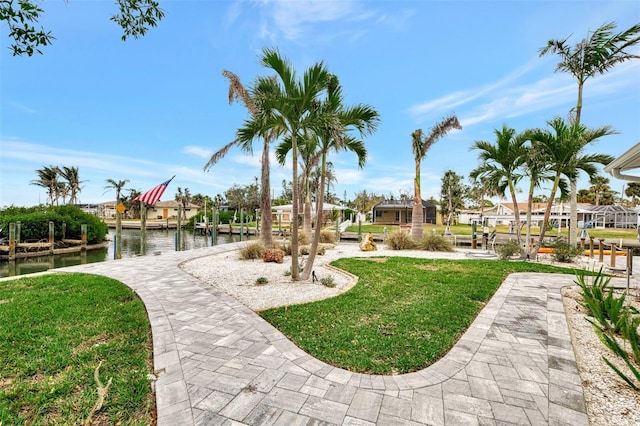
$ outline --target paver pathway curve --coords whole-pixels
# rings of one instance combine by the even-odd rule
[[[63,268],[62,271],[79,271],[113,277],[133,288],[146,304],[151,324],[153,337],[158,425],[312,425],[503,425],[507,424],[538,425],[588,425],[582,390],[559,290],[574,281],[571,275],[514,274],[506,280],[466,333],[449,353],[435,364],[419,372],[394,376],[375,376],[349,372],[318,361],[295,346],[278,331],[242,304],[180,270],[179,264],[187,259],[237,249],[237,243],[202,249]]]

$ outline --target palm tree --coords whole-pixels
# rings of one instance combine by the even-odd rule
[[[360,136],[372,134],[376,130],[380,119],[377,111],[369,105],[361,104],[349,107],[345,106],[341,86],[337,77],[333,76],[327,90],[327,97],[318,108],[314,123],[311,128],[314,134],[313,138],[306,140],[305,150],[310,152],[314,151],[319,154],[320,180],[319,186],[316,192],[316,220],[313,239],[308,258],[301,276],[302,281],[310,278],[319,242],[322,224],[324,205],[324,190],[327,183],[329,164],[327,157],[330,152],[348,151],[356,154],[359,168],[363,167],[367,156],[367,152],[363,141],[349,134],[352,130],[357,130]]]
[[[527,157],[527,149],[526,144],[527,138],[525,134],[517,134],[514,129],[504,125],[501,130],[495,129],[496,140],[495,144],[487,141],[475,141],[471,148],[479,150],[479,158],[482,164],[477,168],[471,171],[470,176],[474,179],[478,178],[487,181],[487,186],[494,189],[501,196],[505,195],[507,188],[512,200],[518,244],[521,244],[521,228],[520,213],[516,193],[516,185],[523,176],[519,170],[524,164]]]
[[[526,171],[527,178],[529,179],[529,185],[527,202],[526,225],[525,250],[521,255],[526,258],[530,255],[531,249],[531,234],[532,214],[535,190],[541,188],[543,182],[548,181],[552,181],[553,177],[549,170],[549,164],[545,160],[540,149],[536,143],[532,141],[526,152],[524,160],[523,167]],[[529,140],[530,131],[525,131],[524,134],[525,139]],[[562,191],[566,190],[563,180],[560,185]]]
[[[302,79],[298,79],[295,71],[289,61],[282,57],[278,50],[265,48],[262,53],[261,62],[263,66],[276,72],[278,84],[267,99],[269,113],[254,125],[247,123],[244,129],[239,130],[247,137],[252,137],[267,131],[272,131],[276,134],[289,138],[291,142],[292,164],[292,186],[293,190],[292,205],[292,240],[291,244],[292,258],[291,278],[295,281],[300,279],[298,259],[299,193],[298,170],[299,149],[298,145],[300,137],[311,127],[320,103],[320,97],[326,93],[328,84],[332,77],[322,62],[314,64],[304,72]]]
[[[600,175],[596,175],[590,179],[591,187],[589,188],[591,192],[595,194],[595,205],[598,206],[600,205],[601,197],[604,194],[610,191],[610,187],[609,184],[610,180],[605,177]]]
[[[115,255],[116,259],[121,259],[121,252],[122,240],[121,233],[122,225],[121,227],[122,213],[119,211],[118,206],[121,202],[120,197],[122,188],[130,181],[128,180],[122,180],[116,181],[113,179],[106,179],[107,185],[104,186],[105,194],[108,190],[115,189],[116,193],[116,238],[117,242],[116,247],[116,251]]]
[[[626,196],[631,197],[632,208],[636,206],[636,200],[640,195],[640,183],[638,182],[629,182],[624,192]]]
[[[640,42],[640,24],[635,25],[625,31],[615,34],[616,23],[612,22],[603,25],[592,32],[588,33],[587,37],[578,43],[572,48],[567,42],[568,38],[561,40],[549,40],[545,46],[539,50],[540,56],[551,54],[556,54],[561,58],[556,67],[556,71],[567,72],[574,76],[578,84],[578,90],[574,121],[579,125],[581,121],[581,117],[583,94],[583,88],[586,81],[598,74],[603,74],[618,64],[632,59],[636,59],[640,57],[625,50]],[[571,186],[571,223],[569,235],[569,244],[575,244],[577,240],[577,184],[576,180],[570,180]]]
[[[229,91],[228,96],[230,104],[237,100],[241,100],[249,112],[254,125],[259,127],[269,110],[265,107],[265,103],[274,89],[276,82],[273,78],[258,78],[253,86],[248,90],[243,86],[238,76],[227,70],[223,70],[223,76],[229,80]],[[260,201],[261,223],[260,237],[266,247],[273,247],[270,180],[269,145],[278,136],[273,130],[262,132],[258,131],[256,135],[262,139],[263,143],[261,162],[261,186]],[[213,154],[203,169],[208,170],[227,154],[230,148],[237,145],[247,152],[252,152],[251,142],[254,138],[253,134],[249,135],[250,139],[246,140],[248,134],[238,133],[235,139]]]
[[[411,134],[412,140],[412,150],[414,155],[415,165],[414,192],[414,197],[412,209],[412,238],[415,241],[422,239],[423,231],[423,208],[421,194],[421,179],[420,175],[421,163],[430,147],[449,132],[453,129],[463,129],[454,113],[453,115],[446,117],[434,126],[428,135],[424,135],[422,129],[417,129]]]
[[[56,201],[57,202],[60,192],[60,188],[58,178],[59,169],[55,166],[48,166],[50,167],[43,166],[43,169],[37,169],[36,172],[38,175],[38,179],[31,182],[31,184],[45,188],[47,191],[49,201],[50,200],[52,207]]]
[[[77,201],[77,195],[81,190],[80,184],[85,181],[80,181],[79,176],[79,167],[69,167],[63,166],[59,171],[60,176],[64,178],[67,181],[66,186],[70,194],[69,197],[69,204],[75,204]]]
[[[555,195],[561,184],[564,176],[570,181],[576,181],[579,171],[584,171],[591,177],[596,175],[598,170],[595,164],[607,164],[613,160],[613,156],[602,154],[584,154],[585,147],[602,137],[616,133],[609,125],[594,129],[590,129],[575,122],[568,123],[559,116],[547,122],[550,129],[540,129],[531,131],[529,136],[539,149],[539,153],[548,163],[550,171],[553,177],[553,183],[546,207],[537,247],[542,244],[546,231],[546,226],[548,222]]]
[[[310,237],[312,232],[312,195],[313,191],[312,184],[312,180],[314,172],[318,168],[318,164],[320,160],[321,154],[318,150],[318,144],[316,134],[308,134],[301,138],[298,144],[301,164],[301,170],[299,178],[299,189],[300,201],[303,205],[303,233]],[[286,138],[276,149],[275,154],[280,165],[284,166],[286,163],[286,158],[291,149],[291,142],[290,138]]]
[[[191,194],[188,188],[186,188],[182,191],[181,187],[177,187],[177,192],[175,196],[175,201],[181,203],[182,207],[183,218],[186,222],[187,217],[186,216],[186,212],[188,204],[190,204],[192,200]]]

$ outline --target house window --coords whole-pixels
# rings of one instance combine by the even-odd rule
[[[395,213],[395,221],[398,222],[400,221],[400,213],[401,212],[397,211]]]
[[[376,210],[375,215],[376,218],[378,218],[382,217],[382,211]]]

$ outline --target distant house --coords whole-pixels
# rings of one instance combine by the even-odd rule
[[[288,226],[292,220],[292,207],[291,203],[286,205],[272,206],[272,220],[274,224],[285,224]],[[339,211],[341,215],[345,207],[328,203],[323,203],[323,222],[327,222],[335,211]],[[299,210],[299,215],[302,216],[304,212],[304,205],[301,204],[298,206]],[[312,221],[315,217],[315,201],[312,205]]]
[[[169,201],[159,201],[153,206],[147,206],[147,220],[160,219],[177,219],[179,207],[182,207],[182,204],[174,200]],[[185,211],[181,214],[188,220],[192,217],[198,214],[200,206],[189,202],[186,206]]]
[[[397,225],[408,224],[412,223],[412,213],[413,199],[405,199],[403,200],[384,200],[375,205],[372,210],[372,222],[379,224]],[[429,224],[437,224],[437,206],[422,199],[423,213],[422,223]]]
[[[107,201],[97,205],[98,207],[96,215],[104,219],[112,219],[116,217],[116,205],[115,201]]]

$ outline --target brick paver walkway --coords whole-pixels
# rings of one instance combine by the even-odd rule
[[[373,425],[588,425],[581,386],[559,290],[573,281],[572,275],[514,274],[506,280],[469,329],[450,352],[435,364],[419,372],[393,376],[379,376],[354,373],[320,362],[296,347],[278,331],[242,304],[182,271],[178,265],[187,259],[237,249],[236,243],[185,252],[176,252],[63,268],[62,271],[80,271],[113,277],[133,288],[143,300],[148,311],[153,335],[158,425]]]

